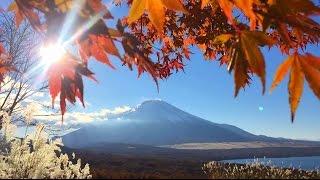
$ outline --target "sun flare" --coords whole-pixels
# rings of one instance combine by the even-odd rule
[[[40,54],[42,62],[43,63],[47,65],[49,65],[60,60],[65,54],[66,52],[62,45],[58,44],[49,44],[51,45],[44,46],[40,48]]]

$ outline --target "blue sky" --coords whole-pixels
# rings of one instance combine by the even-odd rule
[[[237,98],[233,97],[234,91],[233,76],[227,73],[226,67],[220,67],[218,62],[212,61],[205,61],[200,53],[194,49],[194,55],[191,56],[191,61],[186,61],[185,73],[181,72],[177,74],[173,74],[168,80],[160,81],[160,91],[158,92],[155,84],[149,75],[145,74],[138,79],[136,71],[129,71],[127,67],[122,67],[118,59],[111,58],[113,63],[118,69],[114,70],[95,61],[91,61],[89,65],[90,69],[94,71],[99,82],[98,84],[89,80],[85,80],[85,95],[86,101],[92,104],[85,109],[79,108],[75,110],[85,112],[93,112],[105,108],[112,108],[125,105],[131,106],[135,106],[145,100],[152,99],[162,99],[190,113],[214,122],[230,124],[234,125],[255,134],[261,134],[276,137],[283,137],[299,139],[307,139],[320,140],[320,102],[312,93],[306,83],[302,99],[293,124],[290,121],[290,113],[288,101],[287,85],[288,77],[270,94],[268,90],[262,97],[261,89],[262,89],[260,81],[255,77],[252,84],[246,90],[241,92]],[[286,58],[277,49],[263,49],[267,65],[267,87],[270,88],[273,76],[278,65]],[[124,16],[126,9],[113,8],[111,11],[114,16]],[[310,47],[309,52],[319,55],[318,47]],[[2,1],[2,7],[8,1]],[[259,107],[263,107],[263,111],[259,110]]]
[[[232,75],[228,74],[225,67],[219,67],[218,63],[205,61],[199,53],[195,53],[187,63],[185,69],[185,73],[181,72],[173,75],[167,80],[160,82],[160,90],[158,94],[155,84],[147,74],[138,79],[136,72],[132,72],[123,67],[114,59],[115,64],[117,64],[117,70],[112,70],[97,63],[91,63],[90,66],[95,71],[99,84],[89,81],[86,82],[86,99],[91,105],[86,110],[93,111],[100,108],[110,108],[125,105],[134,106],[148,99],[162,99],[190,113],[215,122],[235,125],[248,131],[257,134],[295,138],[320,139],[318,131],[320,127],[319,111],[320,105],[319,101],[312,93],[306,84],[302,100],[296,116],[295,123],[291,125],[290,118],[290,114],[287,91],[287,78],[271,94],[268,92],[262,96],[260,81],[255,77],[252,84],[236,98],[233,97],[234,89],[233,79]],[[267,69],[267,87],[270,87],[275,70],[285,57],[275,50],[266,53]],[[263,107],[263,111],[259,111],[259,107]]]

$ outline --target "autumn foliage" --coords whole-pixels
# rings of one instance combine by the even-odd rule
[[[112,55],[117,57],[128,69],[137,68],[139,75],[145,72],[149,73],[156,83],[161,79],[167,78],[175,71],[183,70],[184,61],[191,59],[191,47],[196,46],[201,50],[205,59],[219,61],[221,65],[226,65],[228,71],[234,75],[235,95],[236,97],[241,89],[250,84],[252,76],[258,76],[261,81],[264,94],[266,87],[266,62],[260,48],[264,46],[277,48],[288,56],[279,67],[275,75],[271,89],[274,89],[289,73],[288,91],[292,117],[292,122],[300,100],[305,80],[316,96],[320,99],[320,58],[304,51],[309,44],[318,44],[320,36],[320,26],[316,19],[320,12],[320,8],[310,0],[115,0],[111,2],[117,6],[129,6],[129,11],[127,17],[117,20],[113,18],[106,5],[100,0],[85,0],[81,1],[71,0],[14,0],[7,10],[14,13],[17,27],[26,19],[36,31],[43,35],[45,44],[58,41],[60,30],[68,19],[68,14],[76,8],[72,8],[81,2],[76,12],[76,17],[72,27],[68,31],[68,42],[78,48],[78,57],[67,52],[60,60],[50,66],[48,71],[49,87],[53,101],[58,95],[60,99],[60,105],[62,116],[66,110],[66,100],[74,104],[77,98],[83,103],[83,76],[94,78],[93,73],[88,69],[87,64],[92,58],[114,69],[109,57]],[[105,22],[110,20],[117,21],[117,25],[113,27],[108,27]],[[1,68],[5,65],[1,65],[0,74],[5,72]],[[2,64],[8,61],[1,60]],[[0,52],[4,53],[3,47]]]

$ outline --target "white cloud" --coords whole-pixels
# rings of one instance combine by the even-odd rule
[[[41,92],[37,92],[35,93],[30,97],[33,98],[44,98],[46,94],[47,93]]]
[[[50,125],[57,126],[57,129],[61,124],[62,119],[59,111],[60,105],[59,98],[55,99],[54,105],[55,109],[52,109],[52,100],[48,92],[37,92],[23,101],[20,106],[24,109],[28,106],[33,105],[32,109],[33,119],[40,122]],[[95,110],[91,112],[87,112],[87,108],[82,108],[82,104],[78,101],[75,105],[70,105],[71,109],[68,109],[64,116],[63,126],[68,127],[73,127],[77,128],[82,125],[88,123],[96,121],[102,121],[107,120],[113,116],[122,113],[132,110],[132,108],[128,106],[121,106],[110,109],[106,108],[100,109]],[[3,91],[8,89],[12,86],[14,82],[10,82],[6,76],[5,80],[6,84],[2,88]],[[5,97],[5,93],[0,95],[0,103]],[[85,101],[85,106],[88,107],[92,106],[90,102]]]
[[[100,121],[104,121],[113,116],[119,114],[129,111],[133,109],[128,106],[122,106],[112,109],[105,108],[103,109],[99,109],[95,111],[91,112],[75,111],[66,112],[64,116],[63,126],[69,127],[72,128],[78,128],[83,125],[88,123]],[[42,122],[56,126],[61,126],[62,121],[60,114],[53,116],[40,116],[36,117],[37,120]],[[39,112],[49,114],[44,109],[39,108]]]
[[[126,112],[131,110],[132,109],[128,106],[122,106],[112,109],[108,109],[106,108],[102,109],[92,112],[70,112],[66,113],[65,118],[65,122],[69,121],[81,123],[86,123],[96,121],[107,120],[108,118],[108,117]]]
[[[66,112],[64,116],[64,120],[63,124],[64,126],[77,127],[90,122],[107,120],[111,116],[126,112],[131,110],[132,108],[128,106],[122,106],[116,107],[112,109],[105,108],[96,110],[91,112],[86,112],[86,108],[82,108],[82,106],[79,102],[75,105],[69,105],[75,107],[76,110],[70,110]],[[61,125],[61,121],[62,119],[59,111],[48,108],[52,106],[52,102],[49,94],[39,94],[28,99],[27,104],[34,103],[36,107],[35,115],[35,119],[42,122],[53,125]],[[59,101],[56,100],[54,106],[54,107],[59,108]],[[92,105],[88,102],[85,102],[86,107]]]

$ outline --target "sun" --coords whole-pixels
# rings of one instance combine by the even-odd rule
[[[42,63],[46,65],[50,65],[58,61],[66,54],[66,50],[65,49],[62,45],[58,44],[49,44],[49,45],[41,47],[39,53],[40,51],[40,55]]]

